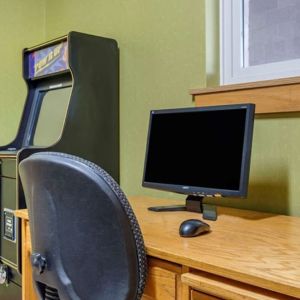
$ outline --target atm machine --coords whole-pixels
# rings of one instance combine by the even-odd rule
[[[119,179],[119,49],[115,40],[71,31],[68,35],[23,51],[23,76],[28,88],[28,92],[16,139],[9,144],[0,147],[0,207],[1,211],[0,228],[0,300],[21,300],[21,237],[20,224],[13,214],[14,209],[26,208],[22,187],[18,175],[18,166],[20,161],[35,152],[44,151],[57,151],[76,155],[93,162],[105,169],[118,183]]]

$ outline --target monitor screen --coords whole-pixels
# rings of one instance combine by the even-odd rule
[[[24,135],[23,146],[31,146],[46,147],[54,145],[60,139],[64,126],[69,104],[72,87],[67,82],[53,87],[48,85],[46,86],[42,85],[35,88],[32,96],[33,102],[31,110],[28,118]]]
[[[59,139],[62,133],[65,120],[69,103],[71,92],[71,87],[49,90],[39,91],[38,100],[40,107],[38,117],[36,121],[35,131],[33,137],[33,145],[38,146],[49,146],[55,144]]]
[[[217,106],[198,108],[159,110],[151,111],[143,181],[143,186],[193,195],[214,196],[235,196],[244,197],[247,193],[254,114],[255,105],[249,104]]]

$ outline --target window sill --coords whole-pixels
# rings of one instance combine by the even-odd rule
[[[221,86],[214,88],[194,89],[189,91],[197,106],[224,105],[229,104],[248,103],[252,103],[256,104],[256,114],[269,113],[298,112],[300,111],[300,77],[292,77],[290,78],[262,81],[247,83]]]

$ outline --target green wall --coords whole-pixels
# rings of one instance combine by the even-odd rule
[[[71,30],[75,30],[114,38],[118,41],[120,49],[120,111],[121,177],[121,183],[122,187],[128,195],[137,194],[160,195],[165,196],[166,194],[141,187],[146,138],[149,114],[150,110],[159,108],[193,106],[192,98],[188,93],[189,88],[204,86],[205,78],[204,47],[204,1],[194,0],[185,1],[177,0],[164,0],[140,1],[136,0],[116,1],[108,1],[90,0],[84,2],[80,0],[70,2],[63,0],[52,0],[47,2],[46,31],[47,39],[62,35]],[[174,197],[174,193],[169,195]]]
[[[199,88],[208,85],[217,85],[219,76],[218,51],[218,0],[193,0],[185,1],[177,0],[153,1],[123,0],[90,0],[86,1],[46,0],[6,1],[0,0],[0,20],[1,28],[9,28],[5,31],[1,30],[1,39],[3,43],[0,51],[2,59],[2,71],[0,75],[0,123],[1,129],[0,144],[10,140],[15,134],[26,93],[25,86],[21,78],[21,49],[65,34],[71,30],[75,30],[115,38],[120,45],[120,81],[121,155],[121,184],[127,195],[140,194],[183,199],[184,196],[142,188],[141,184],[149,111],[152,109],[193,106],[192,98],[188,93],[189,88]],[[225,205],[290,214],[300,215],[299,187],[300,177],[300,114],[288,114],[277,116],[264,116],[256,119],[255,124],[249,193],[248,199],[222,199],[217,202]]]
[[[300,179],[300,113],[293,113],[289,114],[256,117],[255,121],[250,175],[249,192],[247,199],[223,199],[221,205],[242,208],[300,216],[300,203],[299,199],[300,191],[300,187],[299,183]],[[216,203],[218,201],[210,201]]]
[[[14,0],[10,1],[0,0],[0,57],[1,61],[0,84],[0,145],[4,145],[10,142],[15,137],[20,119],[26,94],[26,86],[22,78],[22,49],[36,44],[42,42],[45,38],[45,28],[44,24],[45,18],[45,5],[44,1],[38,0]]]
[[[255,121],[251,163],[249,190],[247,199],[224,199],[210,202],[227,206],[280,213],[300,216],[300,184],[300,113],[292,113],[288,114],[265,115],[256,117]],[[218,59],[219,55],[219,0],[205,0],[205,30],[206,36],[205,38],[206,86],[215,86],[219,84],[219,70],[220,68]]]

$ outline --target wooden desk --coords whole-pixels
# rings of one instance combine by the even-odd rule
[[[135,212],[143,233],[149,259],[149,275],[145,292],[144,299],[157,299],[161,300],[176,299],[208,300],[219,299],[255,299],[259,300],[284,299],[300,299],[300,218],[226,208],[218,208],[219,217],[216,222],[208,222],[211,226],[212,232],[193,238],[181,238],[178,234],[178,229],[181,222],[189,218],[198,218],[198,214],[187,212],[168,212],[158,213],[147,211],[148,206],[179,203],[176,201],[143,197],[130,197],[130,202]],[[23,276],[23,286],[26,291],[31,282],[27,271],[30,265],[26,262],[28,250],[25,249]],[[27,224],[28,216],[20,211],[16,214],[24,219],[23,226]],[[22,246],[28,247],[28,233]],[[34,299],[27,296],[26,300]]]

